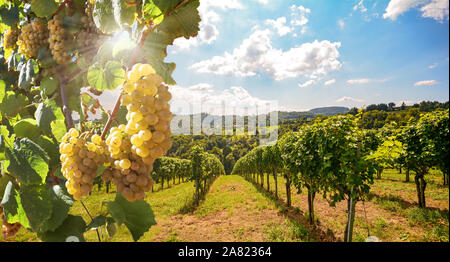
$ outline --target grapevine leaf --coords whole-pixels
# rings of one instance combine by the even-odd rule
[[[49,162],[49,166],[54,167],[59,165],[60,163],[60,154],[58,148],[58,146],[53,140],[46,136],[39,136],[39,138],[35,141],[39,146],[43,148],[49,157],[50,158]]]
[[[42,226],[41,231],[53,231],[59,227],[64,221],[67,217],[70,209],[74,202],[71,196],[67,193],[66,189],[58,185],[54,185],[53,187],[48,187],[48,191],[52,205],[52,210],[50,219],[46,221],[46,223]]]
[[[173,40],[174,39],[171,39],[169,34],[168,34],[163,31],[157,31],[149,34],[145,40],[144,44],[142,48],[142,53],[146,57],[156,58],[162,60],[167,56],[167,50],[166,50],[168,45],[172,44]]]
[[[96,0],[95,3],[93,11],[93,18],[94,22],[99,29],[104,33],[109,34],[114,32],[120,30],[120,28],[116,21],[114,17],[114,9],[112,5],[112,1],[110,0]]]
[[[42,92],[43,90],[44,95],[47,97],[51,95],[55,92],[59,85],[59,79],[55,77],[46,77],[42,79],[40,83],[40,88]]]
[[[57,10],[58,6],[54,0],[32,0],[31,3],[31,10],[39,17],[46,17],[52,14]]]
[[[8,168],[8,172],[14,177],[20,180],[20,182],[26,185],[31,184],[40,184],[44,182],[48,171],[48,157],[41,147],[27,138],[24,138],[19,141],[20,147],[19,149],[15,148],[12,149],[6,148],[6,154],[10,162],[10,164]]]
[[[150,58],[146,60],[152,65],[152,66],[155,70],[157,74],[161,76],[166,84],[170,85],[174,85],[176,84],[175,80],[171,76],[176,67],[176,63],[166,63],[162,61],[157,59],[152,59]]]
[[[122,67],[122,64],[118,62],[114,61],[110,61],[106,64],[105,71],[105,77],[107,81],[108,90],[109,89],[115,89],[120,85],[124,83],[125,79],[125,71]]]
[[[29,138],[32,140],[34,140],[40,136],[40,130],[35,119],[30,118],[26,118],[19,121],[15,123],[14,127],[14,131],[17,137],[24,138]]]
[[[22,206],[21,202],[21,198],[11,181],[9,181],[6,186],[1,203],[3,207],[4,213],[7,219],[8,223],[19,223],[26,228],[30,227],[25,211]],[[6,176],[5,178],[0,178],[1,179],[6,181]]]
[[[9,9],[4,6],[0,8],[0,22],[9,26],[12,26],[19,22],[19,10],[15,7],[13,7]]]
[[[37,122],[37,125],[45,134],[50,135],[51,133],[51,122],[55,120],[56,120],[56,118],[53,112],[52,108],[44,103],[40,103],[37,108],[35,114],[35,118]]]
[[[117,193],[114,202],[108,202],[107,208],[109,212],[119,225],[122,223],[124,223],[132,235],[133,239],[136,241],[146,232],[150,229],[151,226],[156,225],[153,212],[149,204],[142,200],[138,200],[134,202],[129,202],[119,193]]]
[[[115,225],[114,221],[109,221],[109,219],[106,223],[106,229],[109,236],[110,237],[112,237],[116,234],[117,230],[116,223]]]
[[[136,10],[136,1],[126,0],[112,0],[112,4],[114,12],[114,18],[116,22],[122,29],[125,28],[130,27],[134,23]]]
[[[52,210],[52,205],[51,198],[49,194],[45,185],[41,184],[42,185],[21,185],[20,191],[20,195],[22,202],[23,207],[25,211],[31,227],[36,233],[42,227],[51,216]]]
[[[158,29],[165,32],[169,32],[173,41],[175,39],[182,36],[186,38],[197,35],[199,30],[199,24],[201,20],[198,10],[197,10],[200,4],[199,0],[192,0],[185,5],[173,11],[169,16],[165,17],[164,21],[160,24]]]
[[[40,239],[46,242],[80,242],[78,241],[84,242],[85,240],[83,234],[86,228],[86,224],[82,217],[78,216],[68,215],[64,221],[61,226],[59,226],[56,230],[52,231],[48,231],[38,234]]]
[[[26,64],[23,65],[20,71],[18,82],[19,87],[23,89],[28,89],[31,85],[33,79],[34,73],[34,64],[32,60],[28,60]]]
[[[103,90],[107,89],[106,85],[106,81],[104,78],[104,74],[103,69],[99,63],[96,63],[89,68],[87,76],[88,80],[90,86],[93,87],[98,90]]]
[[[0,105],[0,111],[4,114],[2,115],[10,116],[8,117],[16,116],[18,112],[20,112],[22,108],[26,106],[28,104],[28,100],[27,97],[21,94],[16,94],[15,92],[11,91],[7,91],[5,97],[4,97],[2,102]]]
[[[86,231],[90,230],[94,230],[106,224],[107,222],[107,217],[101,215],[96,217],[89,223],[89,224],[86,229]]]
[[[114,61],[110,61],[106,63],[106,64],[104,69],[99,62],[90,67],[88,73],[88,80],[90,85],[96,89],[100,91],[107,89],[112,90],[116,88],[120,85],[125,81],[125,72],[122,67],[121,63]]]

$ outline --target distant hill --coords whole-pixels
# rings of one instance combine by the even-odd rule
[[[331,116],[339,114],[344,114],[349,112],[349,108],[345,107],[341,107],[336,106],[332,107],[324,107],[312,109],[309,112],[316,114],[326,115],[327,116]]]

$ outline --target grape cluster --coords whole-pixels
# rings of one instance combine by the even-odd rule
[[[19,47],[19,52],[23,54],[28,58],[37,58],[39,48],[48,46],[48,36],[49,36],[47,27],[44,21],[40,19],[35,19],[30,23],[23,27],[18,39],[17,43]]]
[[[171,134],[170,125],[172,118],[169,102],[172,97],[171,93],[168,91],[168,87],[162,84],[162,79],[149,64],[137,64],[127,73],[127,80],[123,87],[124,94],[122,95],[121,104],[127,107],[128,112],[126,118],[128,122],[126,126],[125,131],[131,136],[130,140],[132,144],[132,152],[143,158],[145,163],[152,164],[154,160],[164,155],[169,150],[172,145],[170,138]]]
[[[7,49],[15,49],[17,46],[17,42],[19,34],[20,33],[16,26],[15,26],[6,32],[4,39],[4,48]]]
[[[118,189],[128,201],[143,199],[145,195],[151,188],[153,181],[148,174],[152,171],[154,161],[165,154],[172,145],[170,138],[171,133],[170,128],[170,122],[172,118],[172,114],[168,103],[172,97],[167,87],[162,84],[162,78],[156,74],[153,68],[148,64],[135,64],[131,70],[127,73],[127,80],[123,86],[123,93],[121,99],[121,104],[127,107],[128,112],[126,116],[127,124],[112,128],[110,134],[106,140],[111,157],[113,161],[112,167],[116,170],[107,173],[106,177],[115,183]]]
[[[3,212],[3,209],[1,205],[0,206],[0,211],[2,222],[2,235],[4,239],[11,238],[9,237],[14,237],[18,232],[22,226],[20,223],[13,223],[11,224],[7,222],[6,217]]]
[[[112,164],[112,169],[106,170],[102,177],[104,181],[112,181],[117,186],[117,190],[122,193],[125,198],[129,201],[142,200],[145,198],[145,192],[149,191],[153,185],[153,181],[149,174],[152,168],[152,163],[144,163],[143,159],[135,153],[133,153],[132,145],[130,140],[131,136],[125,132],[125,125],[121,125],[118,127],[113,127],[110,134],[106,140]]]
[[[73,128],[71,128],[62,139],[62,143],[60,145],[60,159],[62,163],[62,173],[67,180],[66,183],[66,187],[69,193],[73,196],[75,200],[80,200],[91,192],[93,187],[94,179],[97,175],[97,170],[98,166],[103,165],[107,162],[105,151],[106,147],[100,136],[94,134],[91,138],[91,142],[88,142],[84,136],[80,136],[79,131]]]
[[[67,52],[66,47],[67,46],[66,41],[65,30],[62,26],[63,22],[58,16],[54,16],[54,18],[48,22],[49,36],[49,45],[52,54],[57,64],[63,64],[71,61],[71,55]]]

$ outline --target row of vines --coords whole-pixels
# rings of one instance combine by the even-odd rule
[[[176,84],[172,76],[176,64],[166,62],[167,47],[180,37],[189,38],[198,35],[200,18],[198,10],[200,0],[0,0],[0,33],[2,44],[0,51],[0,158],[1,163],[0,194],[4,237],[12,237],[21,226],[35,233],[42,241],[84,241],[83,233],[104,226],[112,236],[118,225],[125,224],[136,242],[156,222],[151,207],[144,199],[153,186],[152,174],[155,161],[165,155],[172,144],[170,125],[172,115],[169,103],[172,97],[167,85]],[[89,196],[95,182],[99,177],[115,185],[117,189],[116,200],[105,202],[105,212],[87,222],[81,216],[69,214],[71,206]],[[105,90],[117,90],[117,99],[111,111],[104,108],[100,100]]]
[[[419,120],[411,119],[407,126],[401,127],[392,124],[378,131],[360,129],[358,123],[360,116],[342,115],[328,118],[303,127],[297,132],[287,133],[274,144],[259,146],[237,161],[233,169],[233,173],[242,175],[247,179],[264,186],[264,175],[267,179],[267,190],[269,190],[269,176],[273,176],[275,183],[275,195],[278,195],[277,175],[282,174],[286,181],[287,206],[291,206],[291,184],[301,193],[305,189],[308,195],[309,222],[314,225],[314,200],[317,194],[321,194],[333,206],[340,201],[347,200],[348,221],[345,226],[344,241],[351,241],[355,214],[355,206],[358,201],[363,201],[368,194],[376,173],[380,178],[383,168],[402,168],[406,170],[409,177],[409,171],[414,171],[417,190],[418,205],[422,208],[426,207],[425,195],[426,183],[425,177],[429,172],[431,168],[438,168],[444,174],[444,184],[448,184],[449,156],[449,109],[422,115]]]

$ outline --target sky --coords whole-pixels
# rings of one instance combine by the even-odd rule
[[[394,102],[398,105],[404,103],[409,105],[423,101],[437,101],[444,102],[449,100],[449,0],[220,0],[200,0],[199,12],[202,19],[198,36],[189,39],[179,38],[169,47],[166,62],[177,63],[173,76],[178,85],[169,86],[173,96],[171,104],[173,114],[193,114],[203,112],[216,115],[268,113],[275,110],[286,111],[306,111],[317,107],[338,106],[361,108],[373,104]],[[104,93],[103,97],[108,101],[104,108],[112,108],[118,93],[114,91]]]
[[[169,46],[166,62],[175,62],[177,66],[173,76],[178,84],[170,88],[176,100],[186,100],[193,101],[193,97],[202,96],[202,103],[209,104],[200,111],[209,111],[223,103],[237,106],[270,101],[276,101],[279,110],[285,111],[304,110],[327,106],[361,107],[376,103],[403,103],[410,104],[426,100],[446,102],[449,98],[449,0],[311,0],[297,1],[279,0],[275,1],[265,0],[200,0],[200,13],[202,20],[198,36],[190,39],[177,39],[173,46]]]

